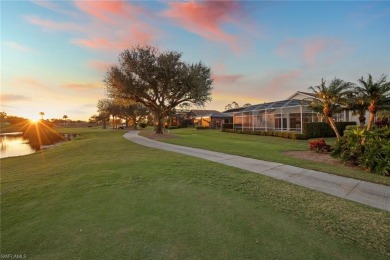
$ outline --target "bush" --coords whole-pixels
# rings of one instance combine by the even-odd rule
[[[196,126],[195,128],[198,130],[207,129],[211,129],[209,127],[203,126]]]
[[[309,138],[304,134],[303,134],[292,132],[269,131],[253,130],[230,129],[224,129],[224,128],[220,130],[223,132],[235,133],[244,134],[258,135],[263,136],[270,136],[279,137],[297,140],[306,140]]]
[[[390,175],[390,139],[384,139],[377,137],[371,138],[366,142],[364,152],[359,159],[359,165],[371,172],[383,175]]]
[[[364,129],[357,128],[345,131],[343,136],[340,140],[336,141],[332,155],[339,158],[343,161],[358,165],[371,172],[384,175],[390,175],[390,127],[384,127],[379,129],[375,129],[371,131],[367,131]]]
[[[222,123],[221,129],[233,129],[233,124],[231,123],[224,123],[223,125]]]
[[[390,128],[390,111],[388,110],[380,110],[382,111],[378,111],[378,113],[376,115],[377,119],[375,123],[376,126],[380,128],[387,126],[389,126]]]
[[[146,128],[147,124],[143,122],[138,124],[140,125],[139,126],[142,128]]]
[[[312,140],[308,142],[309,144],[309,149],[312,150],[313,150],[319,153],[320,152],[330,152],[331,150],[331,146],[326,144],[325,140],[321,138],[321,139]]]
[[[176,126],[167,126],[166,129],[177,129],[180,127]]]

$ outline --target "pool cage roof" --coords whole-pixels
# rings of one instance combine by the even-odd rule
[[[306,106],[310,105],[311,102],[307,100],[295,99],[288,99],[286,100],[278,101],[274,102],[270,102],[261,104],[253,105],[249,106],[243,110],[238,113],[242,113],[249,112],[264,111],[273,110],[279,108],[284,108],[302,106]]]

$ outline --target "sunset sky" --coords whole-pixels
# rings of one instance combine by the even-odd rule
[[[205,107],[222,111],[227,104],[235,101],[240,104],[284,100],[296,91],[308,91],[309,87],[319,84],[323,78],[329,81],[336,77],[353,82],[370,72],[376,79],[382,74],[390,75],[390,1],[369,1],[306,1],[302,2],[290,1],[190,1],[186,2],[150,1],[3,1],[1,3],[1,110],[8,114],[30,118],[37,117],[40,111],[45,112],[45,118],[61,118],[66,114],[72,120],[86,120],[96,112],[96,102],[104,96],[104,85],[102,81],[108,66],[116,63],[120,52],[137,44],[152,44],[163,50],[181,51],[186,62],[202,61],[212,69],[214,81],[213,101]]]

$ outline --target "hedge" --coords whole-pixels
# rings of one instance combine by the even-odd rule
[[[308,138],[329,137],[334,137],[336,136],[330,125],[324,122],[313,122],[309,123],[305,123],[304,125],[304,129],[303,129],[305,134]],[[356,125],[356,122],[335,122],[337,128],[341,136],[343,135],[344,131],[348,125]]]
[[[291,139],[303,140],[307,140],[308,138],[306,135],[294,132],[289,132],[271,131],[251,130],[232,129],[228,129],[224,128],[220,131],[225,132],[231,133],[248,134],[253,135],[270,136],[286,138]]]
[[[204,126],[196,126],[195,128],[198,130],[208,129],[212,129],[210,127]]]
[[[221,129],[233,129],[233,123],[224,123],[223,125],[222,123]]]

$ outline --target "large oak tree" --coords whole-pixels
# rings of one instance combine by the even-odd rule
[[[211,100],[212,81],[211,76],[211,69],[201,62],[193,64],[187,63],[181,60],[182,54],[174,51],[170,51],[160,52],[156,47],[150,46],[138,46],[124,50],[119,56],[119,64],[110,67],[106,74],[105,81],[108,93],[113,98],[127,98],[143,104],[153,112],[156,122],[156,134],[163,134],[164,118],[169,115],[173,108],[185,102],[189,102],[202,107],[206,102]]]

